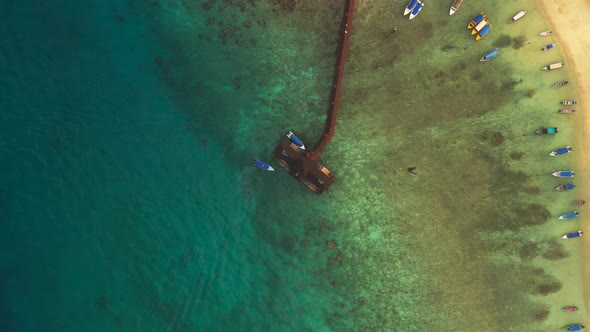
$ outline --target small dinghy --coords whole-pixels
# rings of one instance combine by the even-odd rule
[[[576,218],[577,217],[579,213],[576,211],[572,211],[574,212],[570,212],[560,215],[558,218],[558,219],[563,220]]]
[[[567,331],[579,331],[585,328],[586,327],[580,324],[572,324],[574,325],[570,325],[567,327]],[[580,232],[580,237],[581,235],[582,231],[577,231]]]
[[[563,63],[555,63],[547,65],[543,67],[542,66],[542,70],[548,71],[551,70],[558,69],[563,67]]]
[[[548,155],[553,156],[557,156],[566,154],[571,152],[572,150],[573,149],[569,146],[565,146],[567,147],[560,148],[553,151]]]
[[[557,171],[551,174],[554,176],[557,177],[574,177],[574,171]]]
[[[562,236],[563,239],[570,239],[580,237],[583,235],[583,232],[580,230],[574,232],[568,233]]]
[[[563,108],[565,109],[560,109],[558,112],[562,114],[569,114],[577,112],[573,109],[569,109]]]
[[[510,19],[509,23],[513,23],[519,20],[525,16],[527,12],[526,10],[521,10]]]
[[[558,191],[567,191],[572,190],[576,187],[575,186],[574,184],[563,184],[565,185],[560,185],[555,188]]]
[[[418,0],[411,0],[408,4],[404,11],[404,16],[405,16],[411,13],[414,8],[418,3]]]
[[[543,47],[542,47],[541,51],[544,51],[552,49],[558,45],[558,43],[551,43],[553,44],[549,44]]]
[[[565,85],[569,84],[569,81],[563,81],[556,83],[553,85],[551,86],[555,88],[566,86]]]
[[[253,165],[261,169],[269,171],[274,171],[274,168],[267,163],[264,162],[256,159],[254,159],[250,161]]]
[[[572,105],[576,105],[578,103],[574,100],[563,100],[562,102],[561,100],[561,105],[568,106]]]
[[[574,203],[574,205],[579,206],[581,206],[585,204],[586,203],[585,200],[576,200]]]
[[[542,127],[538,129],[534,132],[538,135],[546,134],[548,135],[552,135],[558,133],[558,128],[556,127],[550,127],[546,128]]]
[[[566,306],[561,309],[562,312],[574,312],[578,310],[578,307],[574,306]]]
[[[296,145],[297,145],[300,149],[305,150],[305,147],[302,141],[291,131],[289,131],[286,136]]]
[[[539,36],[548,36],[552,34],[552,31],[550,30],[546,31],[544,31],[539,33]]]
[[[494,58],[500,54],[499,50],[497,48],[488,52],[481,57],[480,61],[483,62],[490,60]]]
[[[417,2],[419,3],[415,6],[410,15],[409,18],[411,20],[417,16],[421,11],[423,9],[424,3],[420,1]]]
[[[480,12],[480,15],[477,16],[468,24],[467,29],[471,30],[472,29],[476,26],[483,20],[488,16],[483,12]]]

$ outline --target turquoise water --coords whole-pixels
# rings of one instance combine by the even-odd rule
[[[386,331],[545,330],[562,326],[580,315],[560,316],[559,306],[579,303],[578,278],[566,275],[562,266],[579,266],[579,242],[555,243],[555,239],[576,224],[548,222],[544,217],[564,213],[579,192],[555,194],[551,190],[559,181],[548,176],[552,171],[573,167],[570,156],[547,160],[547,152],[571,141],[576,118],[557,115],[558,100],[576,97],[570,87],[559,91],[546,88],[555,81],[567,78],[567,72],[543,73],[537,68],[558,58],[556,52],[543,59],[535,53],[545,40],[535,39],[537,30],[545,30],[541,17],[532,9],[527,17],[531,26],[502,24],[518,9],[466,2],[455,16],[448,18],[448,5],[431,3],[412,23],[399,16],[405,3],[358,2],[336,137],[319,159],[338,176],[328,195],[316,196],[276,166],[277,172],[264,172],[248,165],[251,158],[271,160],[270,152],[289,129],[311,146],[324,127],[343,1],[300,2],[292,1],[82,1],[73,5],[62,0],[48,4],[32,1],[4,6],[0,70],[0,122],[5,139],[1,141],[0,214],[5,229],[0,234],[0,331]],[[464,27],[483,8],[496,25],[489,37],[475,45]],[[491,47],[501,47],[501,57],[483,65],[476,60]],[[532,134],[537,127],[560,126],[557,137],[538,137]],[[523,49],[510,46],[518,35],[528,36]],[[417,177],[406,172],[408,166],[418,166]]]
[[[157,3],[95,1],[47,3],[33,1],[4,5],[0,69],[2,141],[0,214],[2,219],[0,273],[0,331],[234,331],[306,329],[322,325],[319,294],[300,262],[286,255],[290,245],[284,234],[280,218],[272,212],[277,204],[289,205],[286,196],[279,200],[261,194],[261,185],[271,176],[249,166],[250,157],[268,158],[269,149],[280,137],[280,130],[266,145],[245,143],[253,137],[239,138],[238,112],[256,112],[256,105],[246,92],[238,94],[232,81],[240,64],[232,63],[217,44],[192,54],[199,65],[200,85],[176,89],[166,66],[174,65],[175,50],[163,30],[155,31],[153,8],[159,8]],[[186,112],[187,99],[194,111]]]

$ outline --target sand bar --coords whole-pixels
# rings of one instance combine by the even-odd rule
[[[590,108],[587,103],[590,102],[590,61],[590,35],[588,31],[590,24],[588,20],[590,13],[590,1],[582,0],[537,0],[539,6],[560,44],[570,65],[569,70],[573,76],[571,80],[576,86],[578,94],[578,106],[583,124],[583,153],[579,155],[584,159],[581,163],[587,166],[582,169],[587,172],[590,163],[590,114]],[[587,316],[590,310],[590,287],[585,285],[584,298]],[[584,271],[586,281],[590,277],[590,263],[586,263]],[[590,251],[590,242],[586,239],[584,243],[585,253]],[[583,230],[588,232],[588,227],[584,225]],[[589,174],[585,174],[585,178],[589,179]],[[585,261],[589,259],[586,253]]]

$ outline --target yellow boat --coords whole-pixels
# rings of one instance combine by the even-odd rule
[[[471,35],[474,35],[478,33],[489,23],[488,21],[484,19],[474,27],[471,33]]]
[[[480,12],[480,15],[479,15],[472,21],[468,24],[467,29],[472,29],[479,23],[483,20],[487,18],[487,16],[484,12]]]

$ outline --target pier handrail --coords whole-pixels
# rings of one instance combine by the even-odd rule
[[[316,143],[311,149],[307,151],[307,158],[311,160],[316,160],[323,150],[333,137],[335,129],[338,112],[345,66],[351,33],[353,13],[354,10],[355,0],[347,0],[345,5],[344,16],[342,22],[341,33],[341,37],[337,54],[338,54],[336,70],[334,77],[330,98],[331,102],[329,108],[325,128],[322,134]]]

